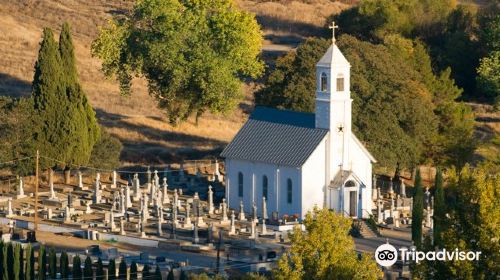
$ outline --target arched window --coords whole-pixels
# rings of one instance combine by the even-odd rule
[[[238,195],[239,197],[243,197],[243,175],[240,171],[238,174]]]
[[[345,187],[355,187],[356,185],[354,181],[350,180],[345,183]]]
[[[292,184],[292,180],[289,178],[287,181],[287,201],[290,205],[292,202],[293,188]]]
[[[321,75],[321,81],[320,79],[321,85],[321,90],[322,92],[326,92],[327,90],[328,83],[327,74],[323,72]]]
[[[339,92],[343,92],[344,90],[344,79],[343,74],[339,74],[337,77],[336,82],[337,91]]]
[[[263,193],[262,192],[263,197],[268,198],[268,177],[264,175],[262,179],[262,191]]]

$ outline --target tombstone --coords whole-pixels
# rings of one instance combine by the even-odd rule
[[[112,183],[111,188],[116,188],[117,186],[117,172],[114,170],[112,173]]]
[[[92,210],[90,206],[90,203],[86,203],[86,208],[85,213],[87,214],[91,214],[92,212]]]
[[[67,196],[67,204],[70,209],[73,208],[73,201],[72,192],[70,191]]]
[[[84,189],[83,182],[83,176],[81,171],[78,171],[78,188],[83,190]]]
[[[269,219],[268,218],[267,210],[267,206],[266,197],[263,197],[262,200],[262,218],[265,220]]]
[[[394,211],[394,218],[393,216],[394,227],[399,228],[400,226],[400,218],[399,211]]]
[[[13,214],[12,202],[12,198],[9,197],[8,200],[8,206],[7,213],[7,217],[11,217],[15,214]]]
[[[151,182],[151,178],[152,174],[149,166],[148,166],[147,170],[146,174],[147,172],[147,183],[150,184]]]
[[[221,182],[221,173],[220,173],[218,160],[215,160],[215,168],[214,175],[215,175],[214,177],[215,181],[220,182]]]
[[[158,174],[158,170],[154,170],[154,182],[157,188],[159,188],[160,184],[160,179]]]
[[[252,239],[256,239],[257,235],[256,230],[256,224],[254,220],[251,221],[251,226],[250,237],[248,238]]]
[[[199,223],[195,222],[193,232],[193,242],[194,244],[198,244],[199,243],[198,228],[198,224]]]
[[[234,235],[236,234],[235,225],[235,214],[233,209],[231,212],[230,226],[229,235]]]
[[[176,205],[175,204],[172,208],[173,213],[172,214],[172,223],[176,225],[178,224],[178,220],[177,216],[178,214],[177,212],[178,210]]]
[[[54,186],[53,184],[49,184],[50,191],[50,195],[49,199],[52,200],[56,200],[57,198],[57,197],[54,190]]]
[[[114,219],[115,215],[114,217],[114,211],[110,211],[110,228],[111,232],[114,232],[116,229],[116,227]]]
[[[23,177],[19,177],[19,183],[16,194],[16,198],[18,199],[26,197],[26,195],[24,193],[24,186]]]
[[[261,231],[261,235],[266,235],[267,233],[266,221],[263,217],[261,220],[262,221],[260,225],[261,226],[260,231]]]
[[[125,229],[124,224],[125,226],[125,219],[122,217],[121,216],[120,223],[120,235],[126,235]]]
[[[53,215],[52,208],[48,208],[47,211],[47,219],[50,219],[48,220],[52,219]]]
[[[378,224],[382,224],[384,220],[383,221],[382,211],[383,201],[379,198],[377,201],[377,222]]]
[[[154,206],[155,201],[154,203],[156,192],[156,185],[154,180],[152,184],[148,183],[148,190],[150,197],[151,202]]]
[[[186,216],[184,224],[184,228],[192,228],[192,224],[190,214],[190,205],[186,200]]]
[[[227,223],[228,221],[227,212],[227,208],[225,200],[225,199],[224,197],[220,206],[222,211],[221,210],[222,214],[221,223]]]
[[[157,226],[157,235],[160,236],[162,235],[162,223],[161,219],[158,219]]]
[[[389,189],[388,191],[390,199],[391,197],[392,199],[394,195],[393,182],[392,178],[390,178],[389,183]]]
[[[240,200],[239,218],[240,221],[245,221],[246,219],[244,211],[244,207],[243,200]]]
[[[145,224],[146,222],[144,218],[144,210],[142,213],[141,211],[140,226],[139,225],[140,230],[141,238],[145,238],[147,237],[145,231],[145,226],[146,226]]]
[[[70,210],[69,206],[67,206],[65,207],[64,222],[70,222]]]
[[[390,211],[389,217],[393,219],[394,219],[394,198],[391,197],[390,200],[391,200]]]
[[[134,195],[135,195],[134,198],[135,201],[139,201],[141,198],[141,194],[140,183],[139,178],[137,173],[135,173],[133,177],[134,179],[133,178]]]
[[[143,194],[143,195],[144,215],[145,219],[149,219],[149,215],[148,206],[149,208],[148,196],[147,194]]]
[[[255,202],[253,202],[252,209],[252,219],[255,223],[256,222],[258,221],[257,214],[257,207]]]
[[[427,207],[425,213],[425,227],[431,228],[431,210],[430,205],[427,205]]]
[[[128,183],[127,184],[125,188],[125,209],[128,210],[128,208],[132,207],[131,195],[130,191],[130,187]]]
[[[101,198],[100,181],[98,180],[96,180],[94,193],[93,200],[94,204],[102,203],[101,202]]]
[[[426,207],[426,208],[430,206],[430,194],[429,187],[426,187],[426,192],[423,194],[425,195],[424,198],[424,207]]]
[[[163,192],[162,203],[165,204],[169,204],[170,202],[170,200],[168,194],[168,189],[167,176],[163,177]]]
[[[406,189],[405,185],[404,180],[405,179],[401,178],[400,187],[400,194],[402,198],[406,198]]]
[[[177,191],[177,189],[174,189],[174,193],[173,208],[174,206],[177,207],[179,206],[179,197]]]
[[[213,196],[212,186],[210,184],[208,187],[208,212],[209,214],[213,214],[214,213]]]

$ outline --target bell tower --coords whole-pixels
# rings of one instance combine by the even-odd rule
[[[337,46],[335,38],[335,29],[339,27],[333,23],[330,27],[333,31],[332,44],[327,51],[316,65],[316,88],[315,111],[315,124],[317,128],[329,129],[330,133],[330,169],[334,175],[340,167],[344,170],[349,169],[349,144],[351,140],[351,118],[352,100],[350,96],[350,65]]]

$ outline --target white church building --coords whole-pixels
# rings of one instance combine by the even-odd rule
[[[353,218],[367,218],[372,210],[372,165],[376,160],[351,131],[352,101],[350,94],[350,65],[335,43],[333,38],[333,43],[316,65],[316,90],[315,113],[305,113],[257,107],[248,120],[221,154],[225,161],[226,199],[230,208],[239,209],[240,201],[243,201],[245,212],[251,212],[252,206],[255,202],[260,216],[262,201],[262,197],[266,197],[268,213],[277,212],[280,218],[284,215],[298,215],[301,219],[315,206],[328,208]]]

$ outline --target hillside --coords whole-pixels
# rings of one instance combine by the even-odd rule
[[[59,32],[62,22],[68,21],[72,27],[80,79],[85,91],[98,115],[99,121],[112,134],[124,143],[125,149],[121,159],[126,163],[137,163],[175,161],[184,158],[194,158],[217,155],[221,149],[234,135],[246,119],[248,110],[252,105],[254,84],[245,85],[246,98],[235,111],[227,116],[204,115],[196,127],[192,119],[176,127],[168,125],[161,110],[156,107],[156,103],[147,93],[147,89],[144,81],[138,79],[134,84],[131,97],[123,97],[119,95],[117,83],[104,77],[100,70],[100,61],[90,56],[90,46],[93,39],[97,36],[98,30],[113,14],[122,13],[132,5],[132,1],[112,0],[48,0],[38,1],[22,0],[18,1],[0,0],[0,47],[0,95],[25,96],[30,94],[33,71],[43,27],[49,27]],[[263,2],[243,1],[236,3],[242,8],[257,14],[257,18],[262,25],[265,37],[263,53],[263,57],[269,62],[278,55],[296,46],[304,37],[321,32],[328,16],[339,11],[349,5],[322,0],[309,4],[298,2]]]

